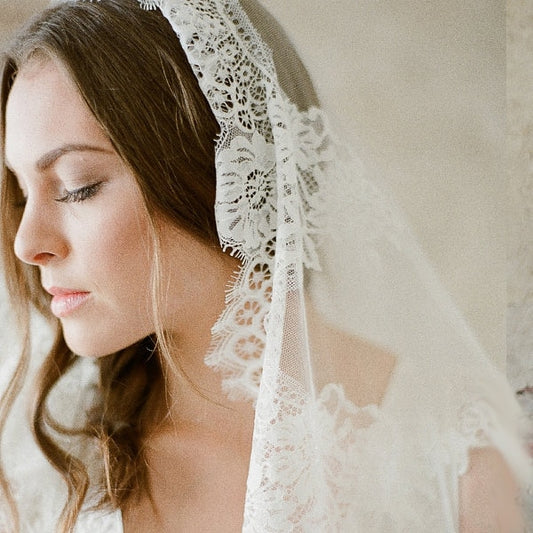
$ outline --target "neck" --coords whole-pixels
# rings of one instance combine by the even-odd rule
[[[179,358],[181,365],[177,372],[165,367],[167,393],[166,397],[167,405],[167,414],[162,428],[173,431],[187,429],[187,431],[196,431],[200,434],[219,434],[227,439],[229,434],[239,439],[248,440],[252,433],[254,414],[254,409],[251,401],[235,401],[229,399],[222,386],[222,377],[220,373],[207,366],[203,360],[206,350],[199,350],[196,355],[198,364],[183,364],[184,358]]]
[[[231,401],[223,390],[222,385],[223,375],[205,364],[205,358],[211,343],[211,329],[225,307],[225,297],[229,284],[239,266],[238,261],[221,252],[216,253],[214,258],[212,253],[202,264],[201,282],[192,287],[195,297],[190,299],[186,321],[181,315],[176,322],[181,325],[170,332],[168,349],[161,359],[166,391],[165,403],[163,407],[164,421],[155,431],[174,431],[186,428],[191,431],[223,434],[226,438],[230,434],[246,440],[250,439],[253,426],[254,410],[251,401]]]

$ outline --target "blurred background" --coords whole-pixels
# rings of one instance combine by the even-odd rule
[[[507,124],[509,199],[508,224],[508,289],[507,334],[508,375],[516,390],[523,391],[521,400],[533,421],[533,0],[507,0]],[[531,511],[533,516],[533,493]]]
[[[390,189],[403,207],[441,279],[494,362],[503,369],[508,357],[510,375],[519,386],[533,385],[533,263],[532,222],[533,199],[530,156],[533,145],[532,66],[533,41],[532,0],[508,0],[507,9],[501,0],[328,0],[260,0],[284,26],[308,68],[324,105],[336,117],[337,127],[352,144],[370,173]],[[12,31],[35,10],[49,2],[41,0],[0,0],[0,47],[6,43]],[[506,59],[510,86],[506,100]],[[508,27],[509,49],[506,57],[506,16]]]

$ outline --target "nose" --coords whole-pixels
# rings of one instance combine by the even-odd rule
[[[52,261],[63,259],[68,254],[68,247],[66,241],[62,235],[59,222],[54,214],[49,212],[41,206],[31,203],[28,199],[14,242],[14,251],[16,256],[22,261],[30,265],[43,266]]]

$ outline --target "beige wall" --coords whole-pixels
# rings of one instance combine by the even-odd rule
[[[24,21],[26,17],[41,6],[46,6],[48,4],[47,0],[0,0],[0,44],[6,41],[10,34],[18,25]]]
[[[287,29],[314,77],[323,101],[338,118],[339,126],[353,141],[370,172],[387,182],[399,198],[445,284],[492,357],[503,365],[505,350],[505,207],[506,189],[503,161],[505,106],[505,54],[504,4],[497,0],[261,0]],[[46,5],[45,1],[0,0],[0,35],[4,38],[19,18],[27,14],[31,5]]]
[[[508,253],[508,304],[507,327],[509,376],[516,390],[531,387],[529,411],[533,418],[533,164],[533,0],[508,0],[507,7],[507,71],[508,77],[507,94],[508,144],[509,157],[508,172],[509,176]]]

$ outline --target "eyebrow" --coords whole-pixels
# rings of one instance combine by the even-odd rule
[[[84,144],[66,144],[46,153],[37,160],[36,167],[38,171],[42,172],[46,170],[56,162],[61,157],[66,154],[74,152],[96,152],[110,154],[114,153],[111,150],[96,146]]]

